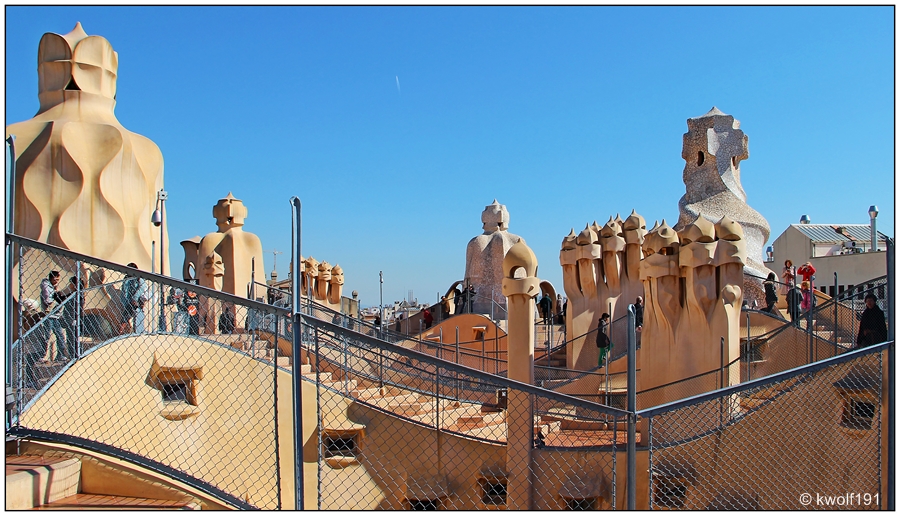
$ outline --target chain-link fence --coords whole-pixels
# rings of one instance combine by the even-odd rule
[[[11,436],[56,439],[132,460],[201,489],[236,507],[274,509],[291,506],[293,499],[293,421],[304,420],[304,483],[308,508],[334,509],[419,508],[497,509],[534,506],[549,509],[622,507],[623,499],[615,480],[626,462],[617,458],[624,449],[626,412],[482,372],[487,354],[460,346],[413,340],[308,302],[303,307],[302,351],[295,366],[302,373],[305,407],[301,418],[293,418],[291,407],[292,326],[287,309],[241,298],[11,236],[18,245],[13,280],[21,315],[16,339],[8,354],[8,381],[18,389]],[[506,369],[505,356],[489,359]]]
[[[7,348],[8,383],[16,389],[16,406],[11,422],[16,436],[53,436],[140,461],[145,465],[198,485],[236,507],[279,509],[282,505],[281,476],[280,461],[290,468],[290,460],[281,460],[277,426],[278,364],[287,365],[272,329],[276,319],[286,314],[266,305],[14,237],[6,237],[16,243],[12,283],[18,308],[17,339]],[[283,385],[291,385],[281,372]]]
[[[565,508],[569,502],[599,508],[615,508],[616,454],[624,449],[624,412],[480,372],[404,346],[387,347],[375,337],[352,331],[338,321],[331,323],[319,318],[310,318],[312,370],[316,380],[320,419],[318,445],[326,460],[320,461],[317,473],[317,508],[374,509],[498,509],[523,506],[523,496],[531,496],[535,507]],[[590,472],[582,471],[574,451],[594,450]],[[521,454],[522,461],[509,459],[515,453]],[[573,453],[571,460],[558,457]]]
[[[717,510],[885,509],[886,488],[883,465],[887,457],[882,435],[894,422],[887,419],[885,368],[890,342],[808,365],[799,370],[784,373],[665,406],[638,412],[648,435],[650,508]]]
[[[492,374],[491,367],[507,369],[506,355],[488,357],[486,342],[448,344],[410,339],[304,300],[300,354],[294,363],[291,320],[287,308],[256,302],[18,238],[6,237],[17,245],[12,280],[17,305],[14,340],[7,349],[7,382],[15,388],[16,402],[7,435],[56,439],[137,462],[204,491],[238,508],[292,508],[295,494],[293,431],[302,421],[305,507],[319,509],[625,509],[629,420],[636,422],[641,467],[630,471],[647,507],[701,509],[873,508],[883,506],[885,473],[888,393],[886,373],[891,342],[853,350],[789,325],[747,342],[742,358],[715,370],[664,387],[681,390],[684,400],[659,406],[653,389],[637,393],[638,412],[628,417],[626,373],[535,367],[535,386]],[[291,369],[302,373],[303,413],[293,417]],[[627,342],[614,342],[612,356],[627,351]],[[738,367],[744,383],[731,387]]]

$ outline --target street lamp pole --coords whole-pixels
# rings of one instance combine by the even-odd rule
[[[384,321],[383,296],[383,271],[379,271],[380,289],[380,306],[379,321],[380,321],[379,332],[383,331]]]
[[[160,189],[157,194],[157,206],[151,217],[151,222],[156,226],[160,228],[160,275],[165,275],[164,266],[164,258],[165,254],[164,247],[164,235],[165,231],[164,222],[164,207],[167,197],[167,193],[164,189]],[[166,332],[165,310],[163,286],[160,284],[159,303],[159,319],[158,323],[160,332]]]

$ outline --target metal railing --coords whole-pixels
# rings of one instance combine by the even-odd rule
[[[635,482],[648,482],[651,506],[679,508],[795,508],[796,481],[775,485],[761,470],[808,479],[810,492],[852,488],[882,497],[882,434],[894,423],[883,419],[884,367],[894,342],[851,351],[736,386],[721,382],[717,391],[630,413],[612,387],[623,382],[611,373],[606,398],[584,399],[515,381],[466,365],[465,351],[386,332],[309,301],[302,307],[300,355],[292,357],[290,313],[287,309],[245,299],[7,235],[16,248],[14,283],[18,291],[17,340],[8,346],[8,367],[19,398],[7,435],[60,441],[109,454],[153,469],[238,508],[290,509],[292,459],[289,428],[294,421],[285,392],[293,360],[303,365],[304,418],[315,417],[304,442],[308,510],[430,508],[476,510],[520,507],[523,482],[534,482],[528,507],[541,510],[587,507],[603,509],[625,508],[625,487],[632,495]],[[50,268],[87,281],[29,323],[26,313]],[[53,314],[63,318],[74,302],[75,338],[55,335],[48,321]],[[57,351],[76,344],[69,361],[46,365],[26,357],[51,353],[55,342]],[[135,282],[150,293],[144,307],[131,311],[123,301],[133,298]],[[648,454],[649,476],[643,476],[630,466],[638,454]],[[854,482],[818,473],[849,469]],[[767,346],[800,346],[796,343],[775,343],[780,334],[772,333]],[[765,486],[735,495],[731,487]],[[145,312],[142,330],[135,311]]]

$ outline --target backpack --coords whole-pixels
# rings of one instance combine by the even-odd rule
[[[773,283],[765,283],[765,299],[767,304],[774,304],[778,302],[778,297],[777,292]]]
[[[607,348],[611,347],[611,342],[608,336],[602,330],[598,328],[597,333],[596,340],[596,344],[598,348]]]

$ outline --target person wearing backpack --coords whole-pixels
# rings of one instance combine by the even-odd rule
[[[609,325],[610,314],[604,312],[599,319],[596,337],[596,344],[599,349],[598,368],[602,367],[607,354],[612,347],[612,343],[607,333]]]

